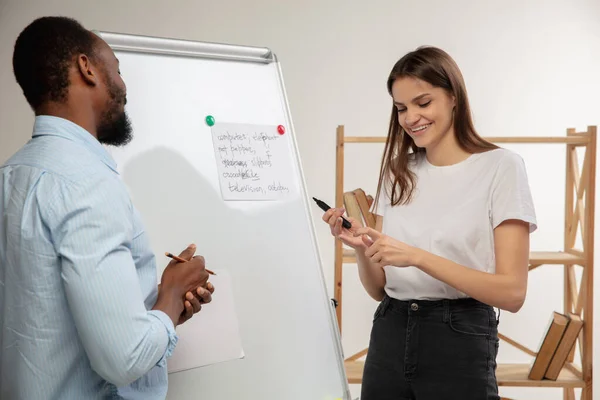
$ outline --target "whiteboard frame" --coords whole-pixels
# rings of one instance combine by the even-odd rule
[[[92,31],[100,37],[115,51],[169,55],[197,58],[213,59],[267,64],[276,62],[279,86],[284,104],[284,113],[288,121],[299,173],[300,173],[300,188],[306,216],[310,223],[313,248],[319,262],[320,277],[322,289],[323,301],[328,307],[329,322],[331,338],[335,346],[334,350],[338,361],[338,368],[341,372],[342,386],[345,391],[343,400],[351,400],[351,396],[344,363],[344,357],[339,330],[332,302],[327,293],[321,254],[317,240],[315,226],[297,142],[281,65],[277,57],[269,48],[249,46],[166,38],[93,30]]]
[[[98,31],[94,30],[93,32],[100,36],[113,50],[118,51],[136,52],[152,54],[160,54],[212,59],[266,63],[276,62],[276,58],[270,49],[262,47],[243,46],[208,42],[201,42],[177,39],[151,37],[147,36]]]

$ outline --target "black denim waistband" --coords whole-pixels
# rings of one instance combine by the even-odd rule
[[[446,299],[426,300],[421,299],[403,300],[399,300],[391,297],[386,294],[382,300],[380,307],[380,311],[384,312],[388,309],[403,313],[413,313],[418,312],[419,314],[440,313],[446,315],[453,311],[467,310],[477,308],[493,311],[493,307],[473,298]],[[499,323],[499,312],[498,316],[493,318]],[[496,316],[493,312],[489,316]]]
[[[415,304],[422,310],[432,310],[447,307],[454,309],[467,308],[471,308],[475,307],[489,309],[492,307],[482,302],[472,298],[447,299],[425,300],[421,299],[399,300],[385,295],[382,302],[389,302],[389,306],[400,310],[404,309],[409,310]]]

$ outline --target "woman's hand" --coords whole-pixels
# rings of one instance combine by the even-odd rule
[[[356,250],[365,250],[373,243],[367,236],[355,236],[354,233],[361,227],[356,220],[352,218],[346,218],[352,225],[350,229],[342,228],[342,216],[345,211],[343,208],[331,208],[323,215],[322,219],[329,224],[332,235],[339,239],[348,246]]]
[[[366,249],[365,254],[369,259],[372,264],[381,268],[388,265],[400,267],[416,266],[419,249],[415,248],[381,233],[374,229],[366,227],[367,228],[359,228],[354,231],[355,240],[360,239],[364,242],[369,241],[373,243]]]

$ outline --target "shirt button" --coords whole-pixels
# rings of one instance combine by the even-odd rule
[[[413,311],[417,311],[419,307],[418,308],[418,304],[414,303],[411,304],[411,308]]]

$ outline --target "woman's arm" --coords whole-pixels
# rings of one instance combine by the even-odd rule
[[[356,250],[356,255],[360,280],[367,293],[375,300],[380,302],[383,298],[385,293],[384,289],[386,280],[385,279],[385,273],[382,267],[375,265],[369,261],[365,254],[365,249],[361,248]]]
[[[416,249],[415,263],[418,268],[435,278],[480,301],[495,307],[515,313],[521,308],[525,300],[527,288],[529,257],[529,228],[528,223],[518,220],[510,220],[502,223],[494,231],[494,239],[496,266],[495,275],[464,266],[422,250]]]
[[[524,303],[527,287],[529,256],[529,224],[520,220],[507,220],[500,224],[494,231],[496,273],[492,274],[467,267],[420,249],[413,247],[382,234],[370,228],[361,228],[356,231],[355,236],[368,235],[374,240],[373,244],[366,250],[365,255],[376,269],[388,265],[402,267],[415,266],[431,276],[484,303],[513,313],[518,311]]]

